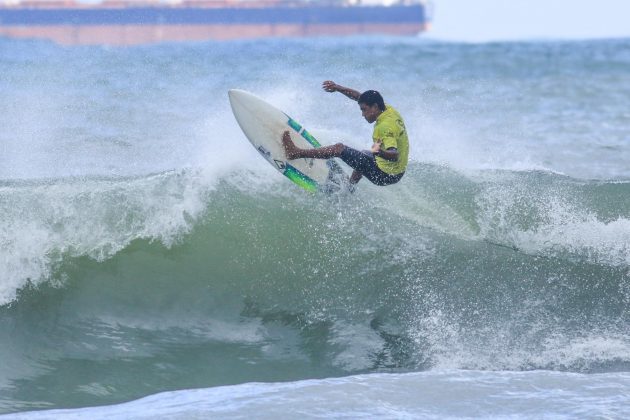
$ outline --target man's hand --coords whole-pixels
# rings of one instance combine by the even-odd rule
[[[351,99],[357,101],[361,94],[356,90],[339,85],[332,81],[324,81],[322,84],[323,89],[327,92],[339,92]]]
[[[394,162],[398,160],[399,156],[398,149],[391,147],[386,150],[381,149],[382,145],[382,140],[379,139],[373,144],[371,150],[373,155],[378,156],[386,160]]]
[[[334,92],[338,91],[338,86],[335,82],[331,81],[324,81],[322,85],[323,89],[328,92]]]
[[[372,154],[377,155],[379,154],[381,150],[382,140],[378,140],[372,145],[371,150]]]

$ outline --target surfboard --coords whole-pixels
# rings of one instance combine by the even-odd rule
[[[251,144],[274,168],[293,182],[307,191],[314,192],[320,191],[329,193],[338,191],[348,183],[348,177],[335,159],[303,159],[287,160],[281,140],[284,131],[288,130],[295,145],[300,148],[316,148],[321,146],[318,140],[312,135],[299,123],[277,108],[258,97],[244,90],[233,89],[228,91],[229,98],[233,113],[240,127]]]

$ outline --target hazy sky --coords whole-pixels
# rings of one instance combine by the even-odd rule
[[[622,37],[630,37],[630,0],[433,0],[434,10],[434,19],[433,28],[429,34],[431,38],[454,40],[475,41],[527,39],[572,39]]]

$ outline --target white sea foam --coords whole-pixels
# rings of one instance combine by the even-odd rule
[[[240,385],[161,393],[128,403],[99,407],[19,413],[0,417],[8,419],[142,419],[159,418],[183,419],[217,417],[226,418],[307,418],[338,417],[361,418],[459,418],[472,416],[477,418],[594,417],[624,418],[630,415],[630,400],[626,391],[630,385],[630,376],[626,373],[591,375],[539,371],[529,372],[487,372],[447,370],[432,372],[400,374],[375,374],[282,383],[249,383]],[[108,392],[94,384],[91,392]]]
[[[511,246],[531,254],[550,255],[573,255],[596,264],[626,267],[630,265],[630,218],[618,217],[613,220],[603,220],[579,202],[580,198],[571,194],[572,190],[560,184],[541,190],[532,184],[524,184],[517,187],[507,186],[502,188],[500,184],[487,189],[477,200],[483,210],[480,220],[481,236],[490,240]]]

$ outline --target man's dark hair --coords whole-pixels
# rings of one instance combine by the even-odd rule
[[[369,90],[364,92],[359,96],[358,101],[359,104],[363,103],[368,106],[372,106],[376,103],[381,111],[385,111],[385,104],[383,98],[379,92],[374,90]]]

